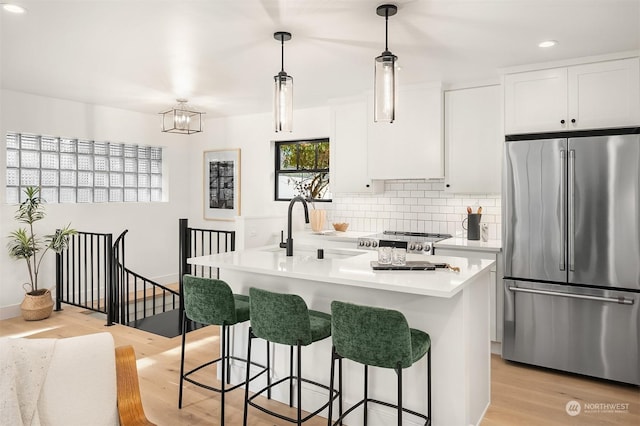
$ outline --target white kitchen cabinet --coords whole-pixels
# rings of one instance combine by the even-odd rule
[[[567,75],[566,68],[561,69],[551,69],[521,73],[506,75],[504,80],[505,102],[505,134],[536,132],[555,130],[564,130],[560,122],[562,120],[566,121],[567,95]]]
[[[443,162],[443,114],[442,89],[440,84],[409,86],[398,88],[396,118],[393,123],[377,123],[373,121],[373,97],[369,95],[367,108],[368,146],[368,176],[373,179],[411,179],[440,178],[444,177]]]
[[[452,265],[457,266],[473,267],[476,262],[480,259],[488,259],[493,260],[497,263],[491,268],[490,301],[490,331],[491,341],[498,343],[502,342],[503,328],[503,302],[504,298],[502,282],[503,278],[502,253],[493,251],[474,250],[467,247],[455,248],[448,247],[444,248],[438,247],[436,242],[435,254],[439,256],[453,256],[467,259],[468,265]]]
[[[344,193],[374,193],[383,192],[384,182],[380,181],[373,181],[368,177],[367,154],[367,122],[366,101],[364,96],[360,99],[352,99],[333,101],[330,108],[332,132],[330,143],[331,158],[330,163],[330,178],[331,192],[335,194]]]
[[[631,126],[640,124],[640,58],[630,59],[582,65],[568,68],[568,117],[571,128],[581,129],[596,128]]]
[[[501,193],[501,164],[504,135],[502,131],[501,108],[500,99],[502,90],[499,84],[481,87],[446,91],[444,100],[445,108],[444,118],[445,154],[445,191],[455,193]]]
[[[509,134],[590,129],[612,127],[635,126],[640,124],[640,59],[636,57],[611,61],[605,61],[573,66],[510,74],[505,75],[504,82],[505,110],[505,133]]]

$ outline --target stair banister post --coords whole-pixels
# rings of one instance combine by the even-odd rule
[[[190,235],[188,227],[188,219],[184,218],[179,219],[179,292],[180,296],[179,311],[179,329],[182,329],[182,321],[184,309],[183,292],[183,275],[190,272],[190,267],[187,262],[187,260],[191,255],[190,250],[191,246],[190,239]]]

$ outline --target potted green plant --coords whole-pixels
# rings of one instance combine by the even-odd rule
[[[50,290],[39,288],[39,275],[41,263],[46,253],[50,250],[59,253],[68,248],[69,237],[78,232],[70,228],[70,224],[63,228],[56,230],[54,234],[46,235],[41,239],[34,233],[34,223],[43,219],[45,215],[43,200],[40,196],[40,187],[28,187],[23,190],[26,198],[19,206],[14,219],[28,227],[20,228],[10,233],[8,247],[9,254],[12,258],[26,261],[30,282],[22,284],[26,294],[21,306],[22,315],[25,320],[41,320],[49,317],[53,308],[53,303]]]

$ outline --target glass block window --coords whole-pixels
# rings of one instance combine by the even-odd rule
[[[162,202],[162,160],[163,148],[157,147],[76,139],[9,132],[6,136],[6,200],[8,204],[16,204],[23,201],[23,189],[27,186],[40,186],[41,196],[49,203],[93,203],[116,202]]]

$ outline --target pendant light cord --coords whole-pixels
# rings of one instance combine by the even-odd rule
[[[389,11],[387,8],[385,11],[385,51],[388,51],[388,23]]]
[[[281,39],[281,72],[284,72],[284,37],[282,34]]]

